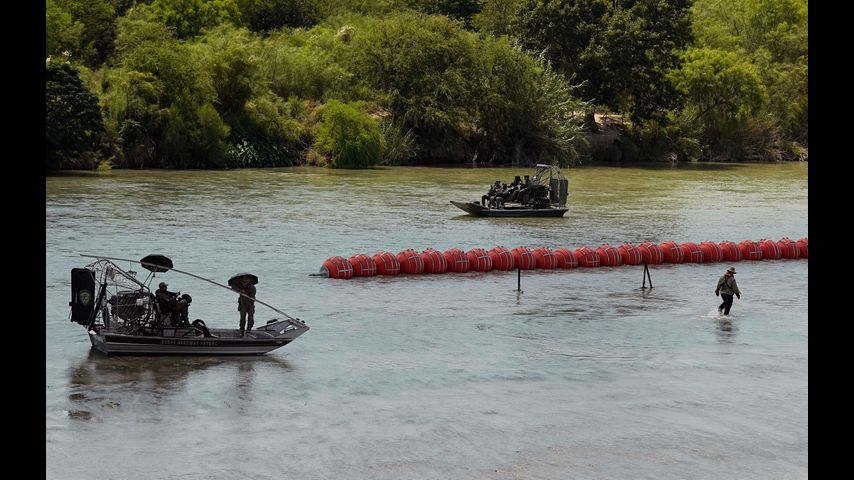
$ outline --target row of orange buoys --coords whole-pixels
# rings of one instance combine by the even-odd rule
[[[395,254],[381,250],[370,256],[361,252],[348,258],[333,256],[323,262],[320,273],[332,278],[345,279],[378,275],[460,273],[471,271],[486,272],[494,270],[505,271],[516,269],[569,269],[587,267],[672,263],[693,263],[732,262],[746,260],[808,258],[808,239],[804,238],[794,241],[786,237],[778,241],[763,239],[756,242],[747,240],[737,243],[726,241],[718,243],[707,241],[699,243],[666,241],[659,244],[645,242],[639,245],[628,243],[615,247],[606,244],[594,249],[586,246],[571,250],[564,248],[550,249],[546,247],[529,248],[522,246],[510,249],[498,245],[488,251],[477,247],[465,252],[455,247],[442,252],[429,248],[419,253],[412,249],[405,249]]]

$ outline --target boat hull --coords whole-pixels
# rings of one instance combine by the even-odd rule
[[[463,202],[451,201],[452,204],[470,214],[478,216],[495,217],[561,217],[569,210],[566,208],[555,208],[551,207],[538,209],[522,207],[511,206],[499,209],[489,208],[481,205],[475,202]]]
[[[182,336],[182,330],[167,332],[173,335],[129,335],[105,331],[89,331],[89,337],[93,347],[107,355],[261,355],[286,345],[307,331],[310,327],[304,326],[288,330],[281,335],[272,335],[261,330],[255,330],[243,337],[239,337],[236,330],[211,330],[213,337],[195,336]]]

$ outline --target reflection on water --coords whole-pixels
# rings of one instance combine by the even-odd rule
[[[262,368],[272,375],[293,371],[287,361],[273,355],[257,356],[215,357],[105,356],[92,348],[86,357],[78,362],[68,371],[69,395],[69,416],[78,419],[97,418],[98,414],[121,408],[126,405],[135,403],[140,395],[147,397],[146,408],[158,408],[176,394],[185,394],[187,385],[194,377],[199,377],[212,370],[226,387],[232,385],[238,399],[247,400],[252,397],[256,373],[256,369]]]

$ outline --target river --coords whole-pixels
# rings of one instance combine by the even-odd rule
[[[567,479],[808,478],[808,259],[735,263],[742,295],[725,321],[716,314],[715,283],[729,264],[651,265],[652,289],[642,289],[642,266],[523,272],[518,293],[516,271],[332,280],[313,276],[328,256],[387,251],[507,246],[590,247],[670,240],[695,242],[808,236],[808,164],[710,164],[669,167],[583,167],[563,170],[570,180],[569,212],[560,219],[492,219],[467,217],[448,200],[478,200],[492,182],[530,173],[530,169],[460,169],[401,167],[354,171],[301,168],[224,171],[119,171],[46,177],[46,474],[49,479]],[[257,297],[305,321],[312,329],[291,344],[262,357],[219,358],[177,357],[108,358],[91,352],[85,329],[68,321],[69,269],[87,264],[81,253],[137,258],[156,252],[173,258],[176,267],[223,283],[234,273],[248,271],[260,276]],[[174,289],[193,294],[190,315],[216,327],[237,327],[236,296],[193,278],[170,272],[157,275]],[[259,304],[256,325],[274,315]]]

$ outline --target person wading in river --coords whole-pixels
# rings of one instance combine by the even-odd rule
[[[733,300],[733,295],[740,299],[740,291],[736,283],[734,276],[736,272],[734,267],[729,267],[723,276],[721,276],[717,284],[715,291],[716,296],[721,296],[723,301],[718,308],[718,312],[728,316],[732,306]]]

